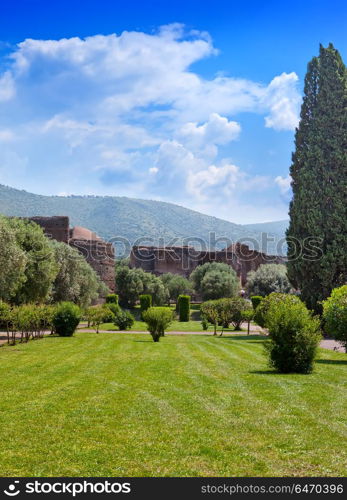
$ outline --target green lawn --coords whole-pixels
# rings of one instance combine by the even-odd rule
[[[202,326],[200,321],[192,321],[186,322],[173,321],[167,329],[168,332],[172,331],[193,332],[203,332]],[[147,326],[144,322],[136,320],[130,330],[135,331],[141,331],[146,332],[148,331]],[[117,328],[114,323],[104,323],[99,326],[99,330],[112,331],[117,331]],[[232,332],[235,330],[231,327],[232,328],[224,328],[223,331],[226,332]],[[212,325],[209,325],[208,332],[213,332],[214,329]],[[219,334],[222,330],[222,328],[218,327]],[[245,330],[248,325],[244,325],[243,328]],[[90,328],[91,332],[95,329]],[[81,328],[85,329],[82,325]]]
[[[168,336],[154,344],[149,335],[77,333],[73,338],[48,337],[44,339],[0,348],[1,395],[0,412],[1,445],[0,450],[0,467],[3,476],[294,476],[312,476],[347,475],[346,438],[347,401],[346,394],[346,354],[320,350],[320,358],[312,375],[278,375],[268,370],[263,352],[262,339],[258,336]]]
[[[173,321],[167,329],[167,331],[197,332],[202,332],[203,330],[201,322],[200,313],[200,305],[194,304],[191,305],[190,322],[181,322],[177,320]],[[140,308],[141,307],[137,306],[130,311],[136,319],[133,325],[130,330],[135,331],[141,331],[146,332],[148,331],[147,326],[140,318],[141,314]],[[104,323],[99,326],[99,330],[112,331],[116,331],[118,330],[114,323]],[[233,332],[235,328],[232,327],[228,328],[224,328],[223,331],[226,332]],[[210,323],[208,330],[208,332],[213,332],[214,328]],[[175,306],[171,304],[171,309],[175,312]],[[247,329],[247,325],[243,325],[243,330]],[[218,332],[222,331],[222,327],[218,327]],[[90,328],[91,332],[95,329]]]

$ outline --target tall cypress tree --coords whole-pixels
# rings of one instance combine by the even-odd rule
[[[331,44],[326,48],[320,46],[319,57],[314,57],[309,63],[305,81],[304,96],[301,112],[301,119],[295,137],[295,151],[293,155],[291,168],[293,199],[290,205],[290,224],[287,232],[288,254],[288,274],[291,281],[301,292],[303,299],[309,307],[319,311],[320,307],[319,301],[327,297],[333,288],[347,282],[347,71],[339,53]],[[313,247],[318,247],[319,251],[313,251]]]

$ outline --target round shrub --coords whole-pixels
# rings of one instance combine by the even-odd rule
[[[327,300],[323,301],[323,312],[324,328],[328,334],[341,343],[344,347],[347,353],[347,284],[333,290],[330,297]]]
[[[182,322],[188,322],[190,318],[190,296],[186,295],[180,295],[178,298],[178,303],[179,321]]]
[[[266,320],[267,313],[271,304],[274,302],[278,302],[285,301],[291,303],[301,303],[299,297],[293,295],[278,293],[273,292],[269,295],[261,300],[255,311],[254,319],[257,324],[262,328],[267,327]]]
[[[279,300],[273,300],[270,304],[266,314],[266,324],[269,330],[269,340],[264,344],[268,353],[270,365],[278,371],[282,373],[310,373],[312,370],[315,356],[318,345],[321,338],[320,331],[320,322],[318,318],[312,317],[312,314],[301,301],[293,301],[291,295],[286,295]]]
[[[63,337],[72,336],[76,329],[80,321],[81,316],[81,312],[79,307],[71,302],[62,302],[56,306],[52,321],[55,331],[58,335]]]
[[[167,307],[152,307],[143,313],[143,318],[153,339],[154,342],[159,342],[161,336],[164,336],[165,330],[169,325],[172,321],[173,317],[173,313],[171,309]]]
[[[116,315],[115,316],[114,321],[115,325],[120,329],[118,330],[125,330],[129,329],[133,326],[134,322],[135,321],[133,316],[129,311],[120,309]]]
[[[113,321],[115,316],[118,314],[121,309],[119,305],[115,303],[105,303],[103,307],[105,310],[105,318],[107,314],[107,311],[110,311],[111,315],[110,313],[109,318],[105,319],[104,318],[104,322],[111,322]]]
[[[105,299],[107,304],[114,304],[118,305],[119,299],[118,295],[113,293],[112,294],[108,294]]]
[[[252,303],[252,304],[254,311],[263,299],[263,297],[261,296],[251,296],[250,299]]]

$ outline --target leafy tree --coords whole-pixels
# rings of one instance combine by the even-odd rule
[[[57,268],[50,241],[44,234],[42,228],[38,225],[31,221],[14,218],[9,218],[7,223],[14,233],[18,246],[26,254],[26,263],[24,272],[25,278],[17,290],[13,300],[19,304],[32,302],[37,303],[43,302],[48,298],[51,291],[53,281],[57,273]]]
[[[168,299],[168,293],[162,282],[158,277],[139,268],[130,268],[124,265],[116,267],[116,286],[119,296],[121,305],[125,307],[133,307],[141,294],[147,294],[152,295],[154,305],[160,305],[166,303]]]
[[[347,353],[347,285],[344,286],[334,289],[328,299],[323,302],[323,311],[324,327],[329,334],[343,345]]]
[[[183,276],[177,275],[170,273],[166,273],[159,277],[168,291],[170,300],[177,302],[179,295],[192,293],[193,290],[191,282]]]
[[[75,303],[82,307],[87,307],[90,303],[101,295],[106,294],[108,290],[107,288],[96,273],[87,262],[79,251],[63,243],[52,241],[50,243],[54,253],[54,257],[57,265],[58,272],[53,283],[52,298],[53,302],[70,301]]]
[[[25,270],[27,262],[27,257],[23,249],[21,249],[17,242],[15,234],[9,225],[7,219],[0,217],[0,290],[0,300],[10,301],[24,283],[26,278],[25,274]]]
[[[290,222],[287,235],[289,261],[288,266],[288,276],[293,285],[301,291],[301,295],[308,307],[320,310],[319,301],[329,296],[333,288],[344,284],[347,279],[347,205],[346,201],[347,185],[347,71],[339,53],[331,44],[326,48],[320,46],[319,56],[312,59],[309,64],[305,80],[304,96],[301,112],[301,117],[295,138],[295,150],[290,171],[292,178],[293,199],[290,205]]]
[[[287,293],[291,290],[291,285],[287,276],[287,270],[285,265],[279,264],[263,264],[255,271],[249,272],[247,276],[247,283],[246,287],[249,295],[251,294],[261,296],[266,296],[273,292],[280,293]]]
[[[239,281],[235,272],[229,265],[222,263],[212,262],[197,267],[191,274],[190,279],[196,292],[205,300],[216,299],[224,297],[230,297],[236,295],[239,288]]]

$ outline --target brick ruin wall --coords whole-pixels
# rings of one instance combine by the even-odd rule
[[[73,230],[70,229],[69,221],[69,217],[65,216],[54,216],[50,217],[32,217],[29,219],[41,226],[47,236],[60,242],[68,244],[72,247],[77,249],[85,258],[90,265],[96,272],[104,283],[108,286],[112,293],[115,289],[115,259],[114,250],[112,244],[99,239],[79,239],[71,238],[73,235]],[[86,234],[94,234],[86,230]]]
[[[219,262],[228,264],[235,270],[243,287],[246,283],[247,273],[258,268],[261,264],[270,263],[284,263],[285,259],[283,257],[264,254],[255,250],[251,250],[248,246],[237,243],[225,249],[216,251],[198,251],[191,247],[186,246],[178,247],[167,247],[163,248],[151,246],[134,246],[131,251],[130,260],[131,267],[141,268],[158,276],[162,274],[169,273],[178,274],[187,278],[197,266],[210,262]]]

